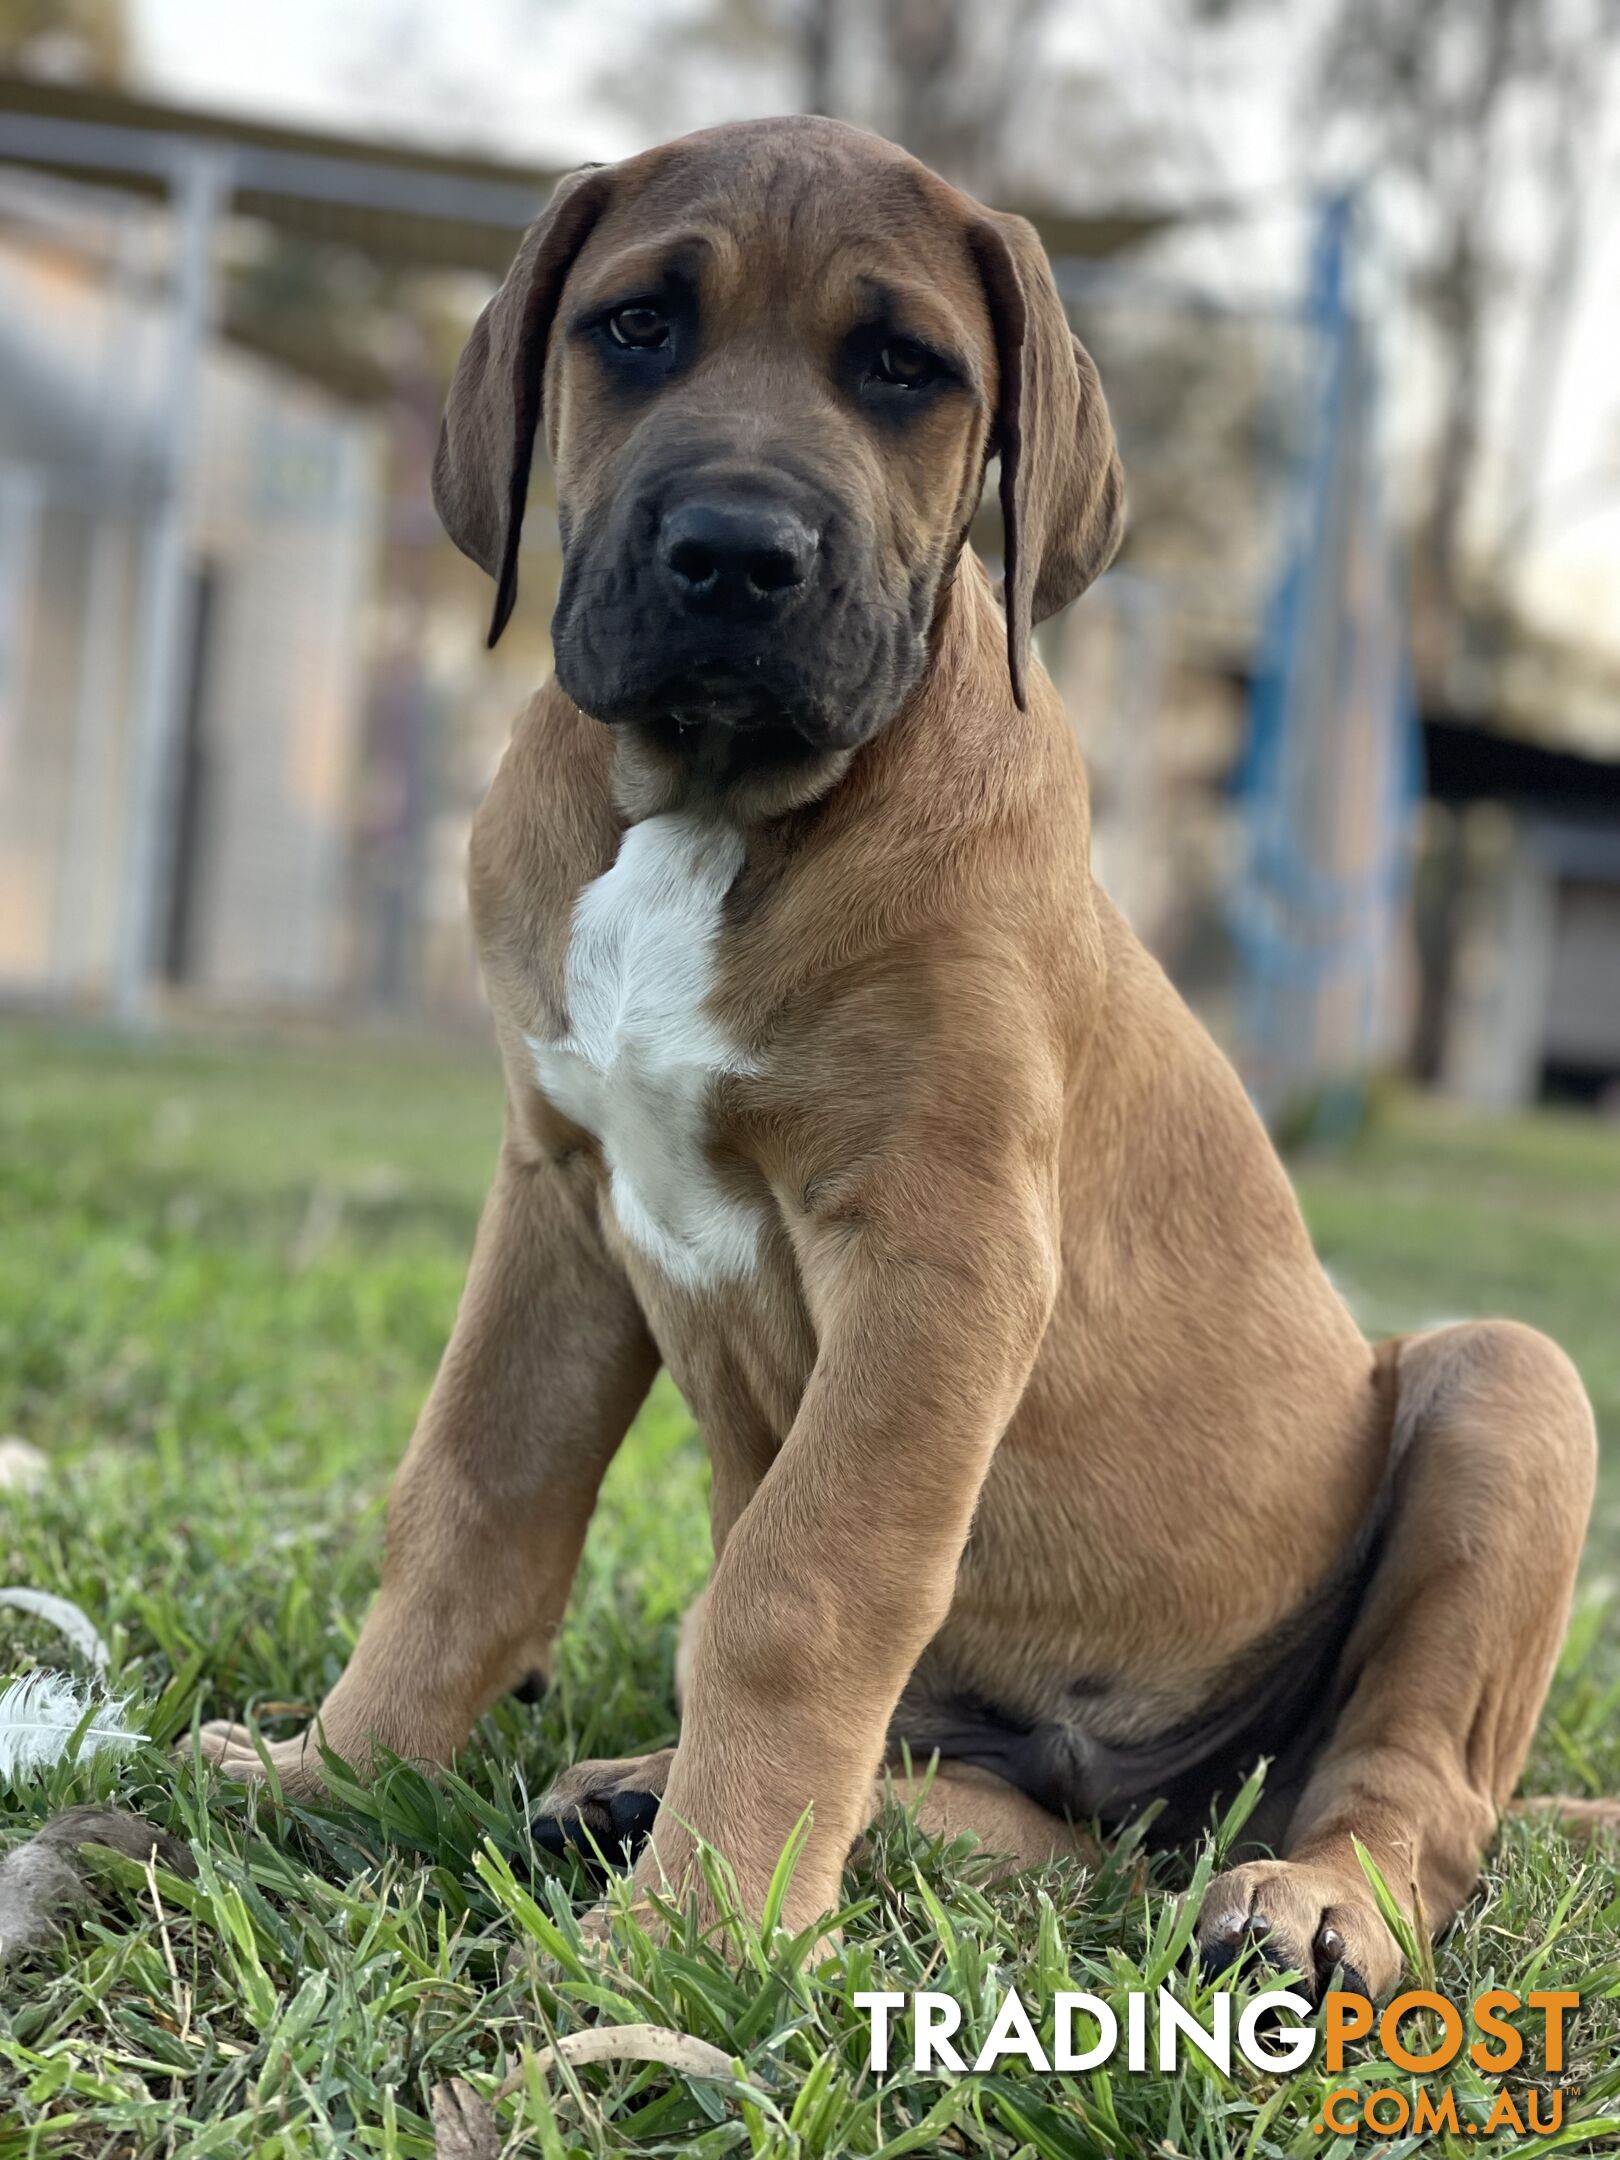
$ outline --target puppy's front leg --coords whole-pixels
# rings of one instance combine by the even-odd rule
[[[1031,1173],[977,1185],[923,1220],[904,1214],[939,1178],[911,1177],[801,1236],[804,1281],[820,1348],[799,1412],[782,1450],[732,1529],[717,1562],[690,1677],[681,1738],[650,1844],[636,1870],[641,1887],[692,1890],[692,1831],[717,1846],[735,1869],[745,1906],[758,1917],[781,1849],[807,1805],[813,1820],[782,1916],[796,1930],[837,1901],[842,1864],[865,1822],[892,1712],[917,1658],[946,1616],[982,1478],[1029,1374],[1056,1292],[1056,1241],[1041,1178]]]
[[[483,1216],[455,1330],[391,1493],[384,1578],[348,1668],[324,1704],[313,1731],[346,1760],[364,1767],[378,1742],[406,1758],[447,1762],[493,1697],[534,1673],[545,1678],[600,1480],[653,1378],[658,1358],[628,1283],[602,1247],[592,1170],[580,1156],[561,1163],[519,1133],[509,1135]],[[320,1784],[320,1759],[306,1732],[269,1750],[278,1773],[294,1791]],[[261,1761],[242,1727],[205,1727],[204,1750],[238,1775],[258,1775]]]

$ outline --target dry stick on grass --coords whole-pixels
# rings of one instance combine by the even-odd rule
[[[157,1851],[156,1844],[146,1857],[145,1872],[159,1933],[164,1963],[169,1976],[177,2021],[179,2039],[183,2043],[189,2040],[193,2002],[191,1990],[180,1977],[157,1878]]]
[[[719,2048],[670,2028],[644,2023],[591,2029],[571,2034],[538,2051],[532,2058],[532,2066],[542,2074],[562,2062],[574,2067],[597,2062],[624,2060],[657,2062],[685,2076],[728,2079],[735,2075],[734,2063]],[[499,2130],[490,2107],[463,2080],[456,2079],[435,2087],[430,2102],[437,2160],[496,2160],[500,2150]],[[496,2104],[521,2089],[530,2066],[526,2061],[504,2079],[493,2095]]]
[[[735,2074],[732,2060],[717,2047],[667,2027],[644,2023],[594,2028],[571,2034],[538,2051],[532,2059],[535,2068],[544,2073],[561,2061],[575,2067],[596,2062],[620,2060],[656,2061],[687,2076],[730,2079]],[[527,2065],[521,2064],[498,2086],[495,2097],[499,2101],[519,2089],[525,2080]]]
[[[66,1598],[20,1585],[0,1587],[0,1608],[19,1610],[41,1620],[64,1638],[73,1650],[88,1662],[99,1677],[106,1674],[110,1661],[109,1647],[98,1629],[81,1607]]]

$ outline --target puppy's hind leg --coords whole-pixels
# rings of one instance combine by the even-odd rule
[[[1008,1858],[1016,1870],[1038,1867],[1058,1859],[1077,1859],[1094,1866],[1100,1857],[1095,1839],[1086,1831],[1056,1815],[994,1773],[972,1764],[943,1760],[930,1768],[915,1762],[909,1777],[897,1769],[879,1779],[874,1794],[874,1815],[891,1799],[913,1811],[919,1827],[933,1836],[973,1835],[985,1851]]]
[[[1395,1345],[1394,1493],[1388,1539],[1336,1674],[1343,1707],[1296,1806],[1279,1859],[1242,1865],[1217,1878],[1206,1893],[1198,1933],[1207,1964],[1221,1970],[1249,1938],[1265,1938],[1267,1957],[1321,1983],[1340,1965],[1349,1986],[1381,1994],[1399,1977],[1399,1951],[1379,1915],[1355,1849],[1366,1849],[1401,1906],[1438,1934],[1470,1895],[1485,1847],[1519,1777],[1562,1639],[1595,1480],[1595,1435],[1591,1409],[1569,1359],[1543,1336],[1508,1322],[1450,1328]]]
[[[909,1777],[897,1768],[876,1779],[871,1800],[874,1821],[890,1800],[913,1811],[919,1827],[932,1836],[972,1835],[987,1852],[1006,1857],[1017,1871],[1073,1857],[1094,1864],[1099,1856],[1094,1839],[992,1773],[968,1764],[946,1761],[933,1766],[915,1765]],[[542,1801],[531,1826],[536,1848],[557,1856],[570,1849],[614,1867],[632,1861],[650,1833],[675,1751],[669,1748],[647,1756],[577,1764],[561,1774]]]

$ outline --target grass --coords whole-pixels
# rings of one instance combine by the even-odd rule
[[[0,1801],[0,1823],[19,1833],[68,1802],[110,1793],[191,1842],[200,1872],[191,1883],[103,1860],[96,1902],[50,1952],[0,1968],[0,2156],[429,2155],[428,2090],[455,2073],[487,2090],[528,2041],[598,2022],[656,2021],[719,2044],[737,2066],[728,2083],[625,2062],[529,2079],[500,2111],[511,2152],[829,2155],[1321,2154],[1322,2074],[1221,2076],[1194,2053],[1177,2074],[1033,2076],[1017,2065],[963,2078],[867,2073],[859,1988],[934,1986],[959,1996],[980,2039],[1003,1990],[1119,1992],[1167,1979],[1194,2005],[1207,1993],[1181,1961],[1202,1857],[1146,1863],[1128,1839],[1092,1877],[1067,1866],[1000,1883],[985,1858],[889,1819],[851,1869],[843,1954],[820,1965],[792,1946],[745,1941],[740,1964],[684,1934],[655,1950],[626,1918],[605,1962],[583,1955],[573,1915],[586,1886],[570,1865],[535,1860],[524,1830],[529,1800],[570,1757],[631,1752],[670,1739],[673,1628],[708,1564],[702,1459],[679,1399],[662,1383],[607,1481],[553,1692],[542,1707],[497,1706],[453,1775],[435,1786],[397,1765],[375,1787],[285,1809],[175,1764],[166,1750],[200,1712],[312,1705],[340,1670],[376,1574],[385,1484],[445,1338],[495,1137],[498,1091],[488,1066],[406,1049],[127,1048],[36,1030],[0,1038],[0,1424],[48,1454],[44,1489],[0,1499],[0,1579],[70,1595],[97,1619],[154,1744],[127,1760],[60,1769]],[[1300,1185],[1327,1260],[1372,1327],[1506,1309],[1558,1333],[1582,1368],[1610,1443],[1620,1440],[1620,1133],[1573,1119],[1480,1124],[1397,1099],[1354,1151],[1301,1164]],[[1461,2001],[1490,1985],[1577,1987],[1568,2150],[1612,2149],[1620,2130],[1620,1886],[1604,1860],[1514,1827],[1493,1856],[1483,1890],[1434,1957],[1439,1988]],[[1581,1604],[1531,1771],[1535,1786],[1620,1791],[1620,1635],[1607,1594],[1620,1546],[1620,1485],[1609,1462]],[[63,1654],[38,1624],[0,1612],[0,1677]],[[1425,2150],[1536,2150],[1476,2136]],[[1356,2078],[1405,2086],[1369,2057]],[[1481,2113],[1479,2077],[1458,2096]]]

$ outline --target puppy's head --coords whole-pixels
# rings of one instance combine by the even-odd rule
[[[1038,239],[1022,220],[990,215],[892,145],[838,123],[800,118],[721,127],[563,181],[474,330],[454,377],[435,469],[435,500],[450,536],[497,581],[491,643],[516,602],[518,545],[532,457],[542,425],[554,467],[564,567],[552,634],[559,681],[587,714],[645,731],[676,755],[716,744],[755,764],[849,750],[884,727],[926,670],[932,628],[980,494],[987,457],[999,452],[1006,533],[1007,655],[1014,695],[1023,703],[1031,625],[1076,595],[1106,564],[1119,537],[1123,489],[1096,370],[1069,330]]]

